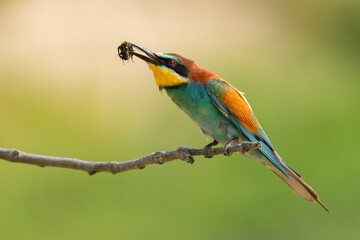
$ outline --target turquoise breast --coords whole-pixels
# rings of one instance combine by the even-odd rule
[[[205,86],[195,83],[187,83],[179,86],[169,88],[165,88],[168,95],[173,101],[176,104],[208,135],[219,142],[224,144],[230,141],[235,137],[240,137],[240,141],[244,141],[248,139],[238,130],[234,126],[216,107],[213,103],[208,94]]]

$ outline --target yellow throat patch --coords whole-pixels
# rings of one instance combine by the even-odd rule
[[[155,80],[156,83],[158,87],[170,87],[175,86],[188,82],[187,79],[177,75],[170,70],[165,69],[157,66],[153,64],[148,64],[150,69],[152,70]]]

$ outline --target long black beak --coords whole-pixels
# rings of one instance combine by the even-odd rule
[[[157,65],[161,64],[161,62],[159,58],[155,53],[148,49],[144,47],[137,44],[125,41],[118,47],[118,54],[120,58],[124,60],[128,60],[130,58],[134,55],[145,61],[145,62]],[[143,55],[137,52],[135,52],[134,47],[143,53],[146,55]]]

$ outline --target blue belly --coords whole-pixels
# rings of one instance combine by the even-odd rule
[[[239,137],[241,141],[247,140],[247,138],[238,130],[235,127],[215,106],[209,96],[204,86],[194,83],[187,83],[179,86],[165,89],[169,97],[208,135],[219,142],[223,144],[230,141],[235,137]]]

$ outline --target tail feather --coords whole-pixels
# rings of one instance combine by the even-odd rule
[[[273,172],[279,176],[284,182],[288,184],[293,191],[300,197],[307,201],[312,202],[318,202],[328,213],[329,211],[321,202],[316,192],[306,183],[301,179],[299,174],[294,174],[293,172],[286,170],[287,172],[291,177],[294,181],[283,175],[274,171]]]

